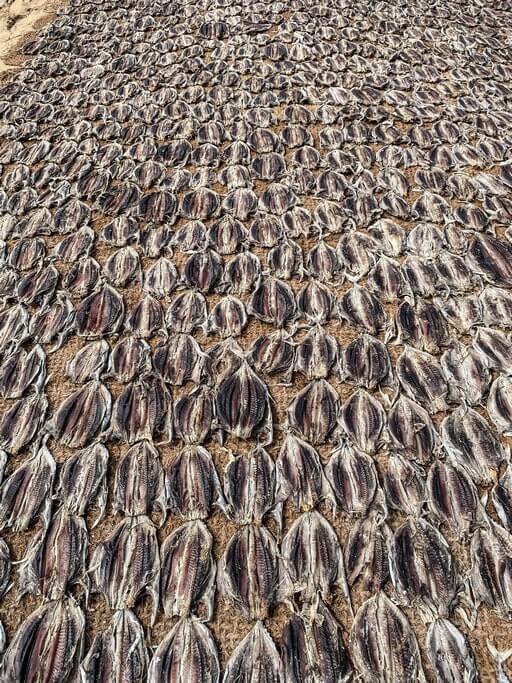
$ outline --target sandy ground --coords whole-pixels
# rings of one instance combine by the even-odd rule
[[[30,38],[31,34],[49,23],[55,15],[56,9],[63,3],[58,0],[0,0],[0,75],[10,71],[20,64],[20,57],[17,53],[22,44]]]

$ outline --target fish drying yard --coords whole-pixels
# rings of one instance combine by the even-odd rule
[[[53,4],[45,26],[18,0],[1,10],[6,32],[23,21],[11,38],[17,55],[1,51],[0,128],[0,683],[427,683],[505,683],[512,679],[512,83],[512,2],[508,0],[319,0],[264,1],[74,0]]]

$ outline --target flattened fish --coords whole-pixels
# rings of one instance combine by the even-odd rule
[[[247,455],[241,455],[234,458],[226,465],[224,480],[224,488],[226,503],[224,513],[238,525],[251,524],[261,524],[264,516],[271,511],[276,503],[276,467],[272,458],[262,447],[258,446]]]
[[[67,376],[76,384],[83,384],[91,380],[99,381],[107,363],[110,349],[108,343],[104,340],[99,340],[91,342],[83,347],[75,354],[71,360],[67,361],[65,371]]]
[[[417,401],[429,409],[429,411],[435,413],[446,409],[446,399],[448,391],[448,386],[440,366],[436,358],[430,354],[407,346],[398,359],[396,365],[397,375],[401,385],[410,398]]]
[[[45,418],[48,405],[48,401],[45,394],[35,394],[26,398],[22,398],[11,405],[3,414],[0,419],[0,448],[11,454],[16,454],[29,444],[39,432]]]
[[[80,671],[82,683],[146,683],[149,664],[149,655],[145,640],[144,631],[136,616],[129,610],[117,610],[111,618],[111,622],[105,630],[95,636],[90,648],[81,664]]]
[[[289,433],[283,443],[276,462],[277,474],[277,483],[276,500],[280,503],[290,500],[296,509],[302,511],[312,510],[322,499],[329,497],[330,492],[317,451],[305,441]]]
[[[158,376],[151,375],[142,379],[136,379],[125,386],[115,402],[112,412],[112,420],[111,433],[112,437],[133,445],[136,441],[159,439],[163,443],[168,443],[172,438],[173,432],[172,405],[170,392]]]
[[[257,621],[250,631],[234,650],[226,665],[223,679],[223,683],[279,683],[284,680],[283,666],[274,642],[261,621]]]
[[[210,620],[213,612],[214,585],[216,569],[212,551],[213,547],[213,539],[211,534],[204,523],[198,519],[185,524],[174,531],[163,541],[161,548],[161,566],[160,589],[164,611],[167,617],[171,618],[175,616],[184,617],[197,613],[198,606],[202,604],[205,608],[206,614],[202,615],[204,620]]]
[[[5,399],[12,399],[21,398],[26,391],[30,388],[35,394],[39,394],[44,385],[46,378],[46,355],[41,346],[37,344],[28,352],[22,348],[14,352],[6,358],[0,367],[0,396]]]
[[[226,597],[247,621],[266,618],[270,609],[277,599],[277,591],[279,583],[278,549],[276,541],[270,532],[265,527],[248,524],[237,530],[228,543],[219,564],[219,588]]]
[[[312,381],[301,391],[297,395],[288,408],[287,414],[290,426],[300,432],[306,440],[315,445],[324,443],[332,437],[337,427],[340,408],[339,396],[335,389],[324,379],[318,379]]]
[[[359,609],[355,617],[350,636],[350,649],[355,667],[368,683],[407,683],[411,681],[418,683],[425,683],[426,679],[422,667],[418,645],[413,631],[406,617],[391,601],[383,591],[367,600]]]
[[[147,515],[154,511],[158,511],[163,523],[166,515],[166,501],[164,475],[158,451],[149,441],[139,441],[132,446],[123,457],[116,468],[113,490],[113,508],[114,512],[120,511],[130,516]]]
[[[441,618],[432,622],[427,632],[426,641],[427,655],[435,672],[438,683],[478,683],[479,677],[472,648],[464,634],[453,624],[445,618]]]
[[[386,414],[380,402],[363,389],[358,389],[351,395],[343,405],[341,413],[343,429],[361,451],[370,454],[374,454],[380,445],[380,437],[385,424]]]
[[[329,461],[326,466],[325,471],[327,479],[334,492],[337,502],[345,513],[358,515],[364,515],[370,507],[378,489],[378,476],[374,461],[370,456],[346,444],[342,444],[333,451]]]
[[[220,668],[217,650],[212,636],[207,626],[197,619],[186,617],[177,622],[160,644],[154,654],[149,668],[148,683],[218,683],[220,679]]]
[[[213,505],[220,505],[222,501],[222,496],[219,478],[210,453],[204,448],[200,446],[189,446],[171,456],[166,475],[166,488],[168,505],[172,514],[178,515],[187,520],[202,519],[207,518]]]
[[[512,532],[512,465],[509,463],[507,467],[492,490],[492,501],[497,514],[503,525],[509,532]]]
[[[124,316],[124,305],[122,296],[111,286],[105,285],[98,291],[89,295],[77,306],[76,315],[76,330],[78,335],[91,338],[100,337],[107,335],[116,333],[120,328],[123,322]]]
[[[372,512],[364,517],[356,519],[349,532],[344,551],[344,559],[348,585],[352,587],[358,580],[362,581],[362,589],[367,592],[376,593],[383,588],[389,577],[389,554],[388,549],[392,535],[389,526],[382,520],[381,515]]]
[[[471,528],[477,520],[480,503],[478,495],[478,490],[469,475],[461,468],[454,463],[447,461],[435,460],[430,468],[427,479],[427,502],[432,513],[440,521],[446,523],[450,530],[460,537],[464,537],[468,535]]]
[[[23,680],[29,683],[37,683],[42,680],[69,683],[76,681],[78,677],[78,669],[82,653],[85,630],[85,617],[72,597],[45,603],[25,619],[12,639],[5,653],[2,663],[2,681],[6,683],[18,683]]]
[[[110,609],[131,609],[143,594],[149,594],[153,601],[152,622],[155,620],[159,597],[160,564],[156,531],[155,527],[147,517],[126,518],[119,523],[110,536],[99,544],[96,548],[90,562],[90,571],[95,591],[103,593]]]
[[[322,600],[317,598],[314,604],[304,610],[303,614],[292,614],[284,628],[282,637],[281,654],[284,670],[284,676],[280,679],[292,683],[345,683],[352,679],[352,667],[344,646],[342,634],[342,627]]]
[[[93,440],[102,436],[110,423],[112,404],[111,394],[105,385],[98,381],[92,380],[82,387],[76,390],[61,402],[54,415],[51,424],[51,429],[54,436],[59,442],[71,448],[81,448],[90,444]]]

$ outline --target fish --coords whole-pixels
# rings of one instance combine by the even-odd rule
[[[294,293],[290,285],[286,282],[274,277],[268,277],[263,279],[252,293],[247,303],[247,313],[266,323],[270,323],[279,327],[283,327],[287,324],[295,319],[297,307]]]
[[[138,441],[160,439],[162,443],[169,443],[173,435],[173,416],[171,394],[169,390],[157,375],[149,375],[143,378],[138,378],[124,386],[113,405],[110,433],[111,437],[132,445]]]
[[[77,452],[68,458],[61,466],[58,485],[55,495],[70,515],[84,516],[92,505],[98,509],[97,518],[91,524],[93,529],[103,517],[106,508],[107,494],[106,478],[109,455],[107,448],[101,444],[93,444],[87,448]]]
[[[492,489],[491,496],[493,504],[499,519],[505,528],[512,533],[512,468],[510,462]]]
[[[107,372],[106,376],[114,378],[116,381],[127,384],[133,381],[136,377],[143,378],[151,374],[153,368],[152,363],[152,350],[149,344],[144,340],[131,335],[118,342],[113,348],[110,353]]]
[[[95,439],[100,438],[106,431],[110,423],[112,408],[112,400],[110,392],[104,384],[96,380],[91,380],[73,392],[62,401],[53,415],[50,428],[53,435],[60,443],[72,448],[82,448],[88,445]]]
[[[263,526],[248,524],[238,529],[228,542],[219,564],[218,584],[221,592],[246,621],[262,620],[267,617],[271,608],[277,600],[277,594],[280,577],[278,546],[271,532]]]
[[[41,443],[34,446],[32,456],[23,462],[8,478],[4,480],[0,488],[0,526],[3,530],[6,526],[16,532],[28,529],[33,523],[37,517],[41,518],[44,527],[48,525],[51,512],[51,494],[56,467],[55,461],[52,454],[46,446],[47,437]]]
[[[315,324],[302,340],[296,344],[294,352],[295,358],[295,362],[293,366],[293,371],[302,373],[308,380],[322,379],[326,379],[332,372],[336,373],[339,360],[339,344],[336,338],[332,335],[328,334],[320,324]]]
[[[345,513],[356,515],[365,515],[372,504],[379,488],[378,476],[373,459],[368,455],[347,444],[341,444],[333,450],[325,469],[325,474],[328,482],[334,493],[337,503]]]
[[[489,387],[491,380],[491,374],[487,365],[480,354],[473,348],[465,345],[459,341],[453,341],[440,358],[441,367],[448,383],[450,399],[458,403],[466,403],[471,406],[480,404]]]
[[[175,435],[188,445],[200,444],[206,441],[211,431],[214,418],[214,400],[211,389],[205,386],[199,386],[177,400],[174,407],[174,413]]]
[[[415,635],[407,618],[382,590],[381,591],[374,596],[365,601],[356,613],[350,634],[349,648],[354,666],[365,680],[377,683],[403,683],[412,680],[422,683],[426,681],[422,666],[418,644]],[[373,635],[370,641],[368,634]]]
[[[279,487],[278,472],[279,464],[275,464],[273,460],[263,447],[257,446],[247,454],[237,456],[230,459],[225,469],[223,486],[225,501],[220,500],[219,503],[227,517],[239,525],[250,524],[261,524],[266,516],[282,503],[282,491]],[[279,510],[276,510],[276,516],[279,522]]]
[[[124,609],[115,611],[106,629],[96,634],[89,649],[80,665],[80,674],[82,683],[106,683],[110,681],[126,681],[126,683],[142,683],[147,680],[149,661],[149,654],[145,639],[143,628],[135,615],[131,610]]]
[[[425,472],[422,467],[398,453],[390,453],[388,458],[387,467],[384,477],[384,488],[387,502],[391,508],[412,516],[420,516],[426,500],[425,488],[426,482]]]
[[[148,517],[147,516],[127,517],[119,522],[111,534],[97,545],[91,558],[89,570],[93,590],[103,594],[109,608],[113,610],[122,609],[132,609],[142,595],[148,594],[152,600],[151,622],[155,621],[159,600],[160,560],[155,526]]]
[[[382,519],[380,514],[372,510],[369,514],[363,517],[357,518],[351,527],[347,538],[344,550],[344,561],[348,585],[351,589],[358,581],[362,581],[362,588],[365,592],[376,593],[382,589],[389,578],[389,546],[391,541],[392,533],[386,522]]]
[[[85,571],[88,548],[88,535],[84,518],[70,514],[64,506],[54,513],[49,525],[34,535],[29,543],[19,569],[19,586],[18,593],[20,597],[28,593],[44,596],[47,600],[63,599],[68,593],[71,586],[79,584],[87,591],[88,583]]]
[[[291,428],[296,430],[308,441],[315,446],[326,442],[334,436],[337,430],[340,412],[340,399],[338,393],[326,379],[314,379],[303,390],[298,393],[287,409],[288,421]]]
[[[143,440],[136,443],[127,451],[119,462],[116,469],[113,487],[113,512],[119,512],[131,516],[148,515],[154,511],[158,512],[163,522],[166,516],[166,498],[164,472],[160,460],[158,450],[148,441]]]
[[[311,510],[324,499],[330,499],[332,495],[317,451],[305,441],[290,433],[286,435],[276,462],[276,501],[281,504],[289,500],[297,510],[304,511]]]
[[[148,294],[158,299],[162,299],[167,296],[171,295],[178,283],[178,273],[175,265],[172,260],[161,255],[149,268],[143,270],[143,290]]]
[[[97,291],[91,294],[81,301],[76,310],[75,322],[77,335],[89,338],[102,337],[106,335],[114,334],[119,331],[124,319],[124,304],[122,296],[110,285],[105,285]]]
[[[407,395],[429,409],[433,413],[444,411],[447,407],[446,399],[448,391],[448,386],[440,365],[436,358],[429,353],[406,346],[396,363],[396,372],[402,388]]]
[[[216,646],[208,627],[198,619],[193,617],[184,617],[177,622],[163,639],[157,648],[150,663],[148,675],[148,683],[200,683],[219,683],[220,677],[220,665]]]
[[[352,677],[353,672],[352,665],[343,641],[343,631],[342,627],[324,602],[318,598],[313,605],[304,608],[303,613],[292,613],[283,630],[281,646],[281,660],[283,664],[284,676],[280,679],[296,683],[303,681],[309,681],[313,683],[347,683]]]
[[[391,361],[385,344],[376,338],[365,333],[353,341],[344,349],[341,358],[344,380],[366,389],[374,389],[379,386],[385,386],[391,383],[392,374]]]
[[[499,433],[508,436],[512,435],[512,380],[508,377],[500,374],[491,385],[487,402],[487,413],[498,430]]]
[[[429,470],[426,483],[427,501],[428,506],[434,517],[448,526],[450,530],[460,538],[466,538],[474,525],[478,520],[480,503],[477,488],[465,470],[449,460],[435,459]]]
[[[166,494],[168,506],[172,514],[178,515],[187,520],[206,519],[214,505],[222,506],[222,492],[219,479],[211,455],[203,446],[193,445],[173,454],[168,464],[165,478]]]
[[[164,334],[164,314],[163,309],[159,301],[151,295],[146,294],[127,312],[125,320],[125,330],[136,338],[148,339],[159,334]]]
[[[66,362],[65,373],[69,379],[76,384],[85,384],[92,380],[101,381],[102,374],[106,368],[110,352],[110,348],[107,342],[100,338],[99,340],[90,342],[77,351],[71,359]]]
[[[7,355],[0,367],[0,395],[5,399],[20,399],[29,389],[36,394],[40,394],[45,384],[47,375],[46,366],[46,355],[41,345],[37,344],[28,352],[23,348],[18,349],[11,354]]]
[[[237,646],[231,655],[226,665],[223,678],[223,683],[239,683],[251,681],[262,683],[278,683],[284,679],[283,666],[277,649],[262,621],[256,621],[255,625]]]
[[[299,594],[304,601],[312,601],[318,593],[327,600],[333,587],[338,586],[342,591],[350,607],[350,598],[344,570],[342,549],[334,529],[323,515],[315,509],[300,515],[292,524],[281,543],[281,551],[283,571],[279,593],[282,600],[290,601]]]
[[[36,681],[37,677],[68,682],[77,680],[79,666],[82,655],[85,632],[85,620],[83,612],[71,596],[62,599],[47,602],[30,614],[22,623],[11,640],[2,660],[2,680],[6,683],[14,683],[21,680]],[[50,652],[54,653],[52,657],[45,656]]]
[[[357,329],[375,336],[386,327],[387,321],[386,312],[378,298],[367,289],[360,285],[354,284],[341,298],[339,303],[340,315],[343,320]]]
[[[473,651],[465,635],[453,624],[447,618],[438,618],[430,624],[426,638],[426,647],[429,660],[436,674],[437,680],[441,683],[445,682],[456,683],[477,683],[479,676]]]

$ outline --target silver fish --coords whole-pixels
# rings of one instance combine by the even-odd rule
[[[385,344],[368,334],[363,334],[348,345],[343,352],[342,357],[343,376],[345,380],[367,389],[373,389],[380,385],[388,385],[391,380],[391,361]]]
[[[112,411],[111,433],[113,437],[129,444],[142,440],[152,440],[158,437],[162,443],[167,443],[171,440],[173,433],[172,404],[170,392],[158,376],[147,376],[146,378],[136,379],[125,386],[115,402]]]
[[[89,337],[93,338],[116,333],[121,327],[124,317],[124,305],[122,296],[113,288],[108,285],[104,285],[99,291],[88,296],[78,305],[76,312],[76,331],[79,336]]]
[[[391,508],[401,511],[408,515],[419,516],[426,501],[425,488],[425,473],[421,466],[399,454],[391,453],[388,458],[387,469],[384,478],[384,488],[387,502]]]
[[[340,314],[343,319],[353,326],[375,336],[380,331],[385,328],[387,321],[386,313],[379,299],[364,287],[356,284],[341,297],[340,304]]]
[[[273,277],[267,277],[262,280],[258,287],[254,290],[249,299],[247,305],[247,312],[264,322],[273,324],[282,327],[294,319],[296,314],[296,303],[294,293],[292,289],[288,283]]]
[[[477,328],[473,341],[473,345],[478,352],[482,355],[485,362],[490,369],[494,369],[498,372],[508,375],[512,372],[512,342],[504,332],[481,326]]]
[[[458,403],[465,402],[470,405],[475,405],[480,403],[489,386],[491,379],[489,369],[479,353],[472,348],[464,345],[461,341],[456,340],[451,342],[450,348],[443,353],[440,360],[441,366],[448,383],[450,398]]]
[[[155,370],[159,373],[165,382],[175,386],[181,386],[189,381],[200,384],[205,368],[206,356],[202,351],[197,341],[188,334],[178,334],[173,336],[164,344],[156,347],[153,358]]]
[[[325,332],[324,328],[320,325],[315,325],[296,346],[294,371],[304,374],[308,380],[327,378],[330,373],[336,366],[338,360],[339,344],[335,337]]]
[[[176,436],[182,440],[187,445],[203,443],[210,434],[214,417],[214,401],[211,389],[205,386],[200,386],[193,390],[189,393],[184,395],[176,401],[174,408],[174,419]]]

